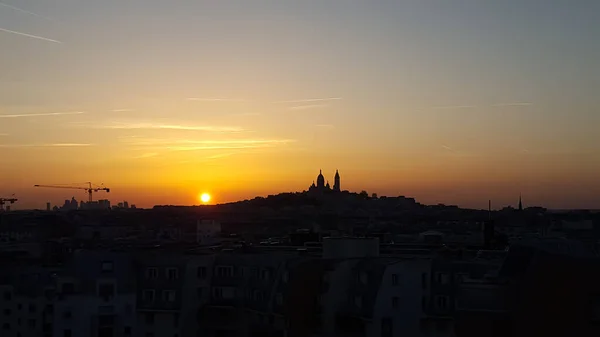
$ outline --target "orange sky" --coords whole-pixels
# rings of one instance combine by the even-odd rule
[[[600,155],[597,127],[600,123],[597,89],[600,78],[597,9],[595,2],[579,6],[549,4],[542,18],[530,2],[512,0],[477,4],[461,0],[448,4],[415,1],[335,4],[327,1],[280,1],[256,5],[248,1],[118,0],[19,3],[7,0],[0,10],[0,197],[15,193],[20,200],[16,208],[45,207],[46,200],[57,204],[70,197],[87,198],[77,191],[33,189],[33,184],[63,184],[90,181],[111,187],[112,202],[124,200],[147,208],[155,204],[195,204],[199,193],[209,192],[218,203],[274,193],[307,189],[321,168],[330,182],[339,168],[344,189],[411,196],[424,203],[442,203],[485,208],[490,197],[498,207],[516,203],[521,192],[526,203],[556,208],[598,208]]]

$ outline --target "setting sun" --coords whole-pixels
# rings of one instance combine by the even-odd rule
[[[206,203],[208,203],[211,199],[211,198],[210,194],[206,193],[202,193],[200,196],[200,198],[201,202]]]

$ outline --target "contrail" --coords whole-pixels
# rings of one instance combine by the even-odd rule
[[[12,5],[1,2],[0,1],[0,5],[3,6],[10,8],[16,11],[17,11],[30,15],[34,16],[50,21],[54,21],[53,19],[44,16],[21,8],[16,7]]]
[[[46,113],[26,114],[18,114],[4,115],[0,115],[0,118],[11,118],[30,117],[51,116],[72,115],[80,114],[84,114],[86,112],[82,112],[76,111],[78,112],[64,112]]]
[[[4,31],[5,32],[23,36],[27,37],[41,40],[50,42],[62,44],[62,42],[57,40],[52,39],[43,37],[41,36],[33,35],[15,31],[10,30],[6,29],[0,27],[0,31]]]

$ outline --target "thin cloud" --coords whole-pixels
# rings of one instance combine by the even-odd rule
[[[280,101],[276,101],[272,103],[303,103],[318,102],[331,101],[342,100],[342,97],[330,97],[328,98],[318,98],[304,99],[294,100]]]
[[[218,126],[204,125],[200,126],[188,125],[166,124],[138,123],[122,123],[120,124],[110,125],[104,126],[100,126],[101,128],[116,129],[151,129],[174,130],[196,131],[217,132],[230,132],[232,133],[237,132],[241,132],[245,131],[243,128],[230,126]]]
[[[17,35],[31,38],[45,41],[49,42],[62,44],[62,42],[57,40],[52,39],[36,35],[29,34],[21,32],[10,30],[3,28],[0,27],[0,31]]]
[[[175,151],[209,150],[221,150],[266,148],[289,144],[296,141],[291,139],[246,139],[224,140],[201,140],[179,139],[137,139],[127,142],[128,145],[157,150],[160,149]]]
[[[263,114],[260,113],[241,113],[237,114],[233,114],[230,116],[258,116]]]
[[[476,108],[476,106],[470,105],[456,105],[452,106],[440,106],[432,107],[432,109],[469,109]]]
[[[117,109],[109,110],[112,112],[131,112],[135,110],[131,109],[123,108],[125,109]]]
[[[28,148],[49,147],[85,147],[94,146],[94,144],[78,143],[50,143],[46,144],[0,144],[0,147],[7,148]]]
[[[291,110],[302,110],[315,109],[328,107],[328,105],[320,104],[317,104],[313,105],[306,105],[294,106],[288,108]]]
[[[443,148],[451,152],[455,152],[454,149],[453,149],[450,147],[446,145],[442,145],[442,149]]]
[[[73,115],[83,114],[87,112],[80,111],[76,111],[74,112],[62,112],[46,113],[26,114],[18,114],[4,115],[0,115],[0,118],[14,118],[33,117],[52,116]]]
[[[54,21],[53,19],[36,13],[8,4],[4,3],[5,2],[0,2],[0,6],[6,6],[4,7],[10,8],[16,11],[26,14],[34,16],[50,21]]]
[[[154,152],[150,152],[152,153],[145,153],[138,156],[134,157],[134,159],[141,159],[154,157],[158,156],[158,153]]]
[[[492,106],[499,107],[511,107],[526,106],[530,106],[534,104],[527,102],[515,102],[513,103],[505,103],[495,104]]]
[[[227,157],[237,154],[235,153],[221,153],[223,154],[218,154],[206,157],[206,159],[218,159]]]
[[[7,133],[0,133],[0,136],[9,136],[9,134]]]
[[[186,99],[189,101],[194,101],[213,102],[236,102],[245,101],[241,99],[219,98],[203,98],[195,97],[191,97]]]

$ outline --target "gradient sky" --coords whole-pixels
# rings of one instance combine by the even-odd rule
[[[216,203],[307,188],[321,169],[332,184],[334,171],[339,168],[344,189],[415,197],[418,201],[484,208],[490,198],[497,207],[516,203],[521,192],[526,205],[541,205],[552,208],[600,208],[600,135],[600,1],[516,0],[294,0],[0,0],[0,195],[16,194],[20,201],[17,208],[44,207],[46,201],[57,203],[72,196],[85,200],[85,194],[77,191],[33,189],[33,184],[57,184],[90,181],[112,187],[110,198],[145,206],[157,204],[197,204],[199,192],[211,192]]]

